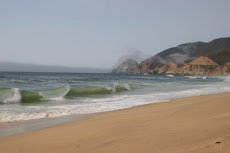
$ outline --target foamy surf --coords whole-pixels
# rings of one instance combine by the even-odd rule
[[[18,88],[10,88],[12,89],[4,88],[6,89],[2,88],[4,89],[0,89],[0,102],[5,103],[15,103],[20,102],[21,98],[20,92]]]
[[[199,78],[203,79],[207,79],[207,76],[202,76],[197,75],[193,76],[185,76],[186,78],[195,79],[201,79]]]
[[[225,92],[230,91],[230,81],[229,77],[188,76],[154,75],[122,75],[100,74],[69,74],[47,73],[24,73],[22,74],[8,73],[7,72],[0,75],[0,122],[2,123],[36,119],[57,117],[62,116],[77,114],[95,113],[121,109],[128,108],[145,104],[167,101],[174,98],[193,96],[216,93]]]
[[[207,89],[209,88],[199,89],[195,89],[176,92],[160,93],[144,95],[134,95],[130,96],[126,95],[118,96],[119,95],[114,95],[111,97],[102,98],[96,99],[88,98],[83,100],[81,104],[77,104],[57,106],[53,106],[47,107],[45,111],[43,112],[23,113],[15,114],[17,113],[8,114],[4,114],[0,115],[0,122],[2,123],[6,123],[18,121],[47,118],[57,117],[70,115],[79,114],[96,113],[116,110],[128,108],[141,105],[148,104],[152,103],[165,102],[171,99],[186,97],[202,95],[218,93],[224,92],[228,92],[230,91],[230,87],[223,87],[218,90],[215,88]]]

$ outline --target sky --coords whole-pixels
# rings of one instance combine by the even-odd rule
[[[143,54],[151,56],[168,48],[174,47],[183,43],[199,41],[208,42],[214,39],[222,37],[230,37],[230,23],[229,16],[230,0],[129,0],[0,0],[0,62],[4,61],[48,65],[57,65],[75,67],[109,68],[113,66],[121,56],[125,55],[133,50],[141,51]]]

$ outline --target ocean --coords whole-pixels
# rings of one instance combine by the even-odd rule
[[[65,73],[52,73],[18,72],[0,72],[0,123],[12,122],[36,119],[49,118],[62,116],[104,112],[127,108],[147,104],[167,101],[176,98],[193,96],[216,93],[226,92],[230,91],[230,77],[194,76],[185,76],[163,75],[137,75],[117,74]]]

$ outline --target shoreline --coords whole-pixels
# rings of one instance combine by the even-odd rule
[[[175,99],[181,99],[179,98],[174,98],[170,99],[157,102],[149,103],[120,109],[107,111],[94,113],[78,114],[74,114],[62,116],[47,118],[34,119],[18,121],[10,122],[0,123],[0,139],[3,138],[16,135],[40,130],[56,126],[71,123],[76,122],[87,119],[88,118],[93,115],[106,113],[120,111],[137,107],[141,107],[147,105],[151,105],[151,104],[168,102]],[[210,94],[204,94],[207,95],[212,95],[212,93]],[[196,95],[194,96],[188,96],[191,97],[196,97]],[[189,98],[187,97],[180,97],[183,98]],[[202,96],[204,95],[200,95],[198,96]]]
[[[114,112],[126,110],[135,108],[142,107],[158,103],[163,103],[181,99],[188,98],[204,96],[215,95],[227,93],[230,93],[230,92],[223,92],[219,93],[211,93],[199,95],[195,95],[186,97],[182,97],[169,99],[156,102],[148,103],[131,107],[114,110],[107,111],[94,113],[78,114],[74,114],[61,116],[45,118],[34,119],[17,121],[12,122],[8,122],[0,123],[0,139],[3,138],[16,135],[25,133],[30,132],[32,132],[44,129],[61,125],[71,123],[77,122],[88,119],[89,118],[94,115]],[[7,135],[5,132],[5,131],[9,132]],[[33,125],[36,124],[36,126]]]
[[[75,115],[61,116],[59,117],[45,118],[28,120],[12,122],[8,123],[0,123],[0,139],[3,138],[20,134],[36,131],[64,124],[73,122],[77,122],[85,119],[92,114],[77,114]]]
[[[24,152],[79,152],[117,152],[117,148],[122,152],[171,152],[218,152],[230,149],[226,144],[230,144],[230,125],[229,121],[230,117],[230,102],[228,102],[230,98],[230,92],[225,93],[221,93],[173,99],[166,102],[162,102],[142,105],[129,108],[90,115],[76,122],[67,122],[63,124],[50,127],[31,132],[0,138],[0,145],[2,152],[16,152],[21,149]],[[34,142],[31,140],[41,140]]]

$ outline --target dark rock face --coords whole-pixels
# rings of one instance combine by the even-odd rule
[[[221,39],[216,39],[208,43],[201,42],[189,43],[180,45],[176,47],[170,48],[163,51],[143,61],[139,64],[135,62],[130,62],[130,66],[127,62],[121,64],[118,68],[113,71],[115,73],[135,73],[143,74],[141,73],[158,74],[189,74],[212,75],[228,75],[229,66],[225,63],[230,62],[230,38],[219,38]],[[200,56],[202,58],[196,58]]]
[[[135,60],[131,59],[126,59],[128,60],[125,60],[122,64],[117,67],[118,68],[113,69],[112,73],[129,73],[129,71],[130,69],[139,65]]]

